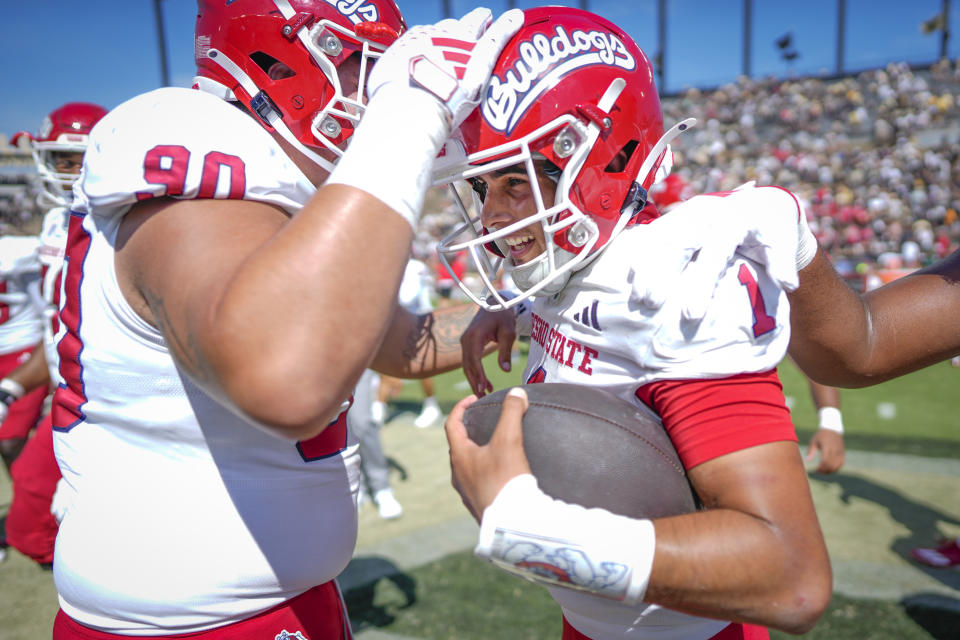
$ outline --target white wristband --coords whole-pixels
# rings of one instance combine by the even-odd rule
[[[448,114],[444,107],[431,95],[424,91],[391,83],[381,87],[370,101],[359,125],[353,135],[349,147],[327,180],[327,184],[343,184],[358,188],[378,198],[403,217],[415,228],[421,211],[425,194],[431,183],[432,165],[449,132]]]
[[[13,400],[17,400],[23,397],[25,390],[23,386],[17,382],[9,378],[0,379],[0,392],[4,392],[0,397],[4,395],[8,395],[13,397]],[[11,402],[6,404],[13,404]]]
[[[818,410],[818,414],[819,428],[833,431],[843,435],[844,431],[841,410],[835,407],[823,407]]]
[[[511,479],[501,490],[492,504],[484,511],[476,555],[524,578],[552,586],[579,590],[632,605],[643,600],[650,578],[655,548],[655,531],[652,521],[634,519],[597,508],[589,509],[554,499],[541,492],[533,475],[525,474]]]

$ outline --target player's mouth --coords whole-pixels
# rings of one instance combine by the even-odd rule
[[[520,263],[522,258],[531,250],[535,242],[534,236],[530,234],[525,234],[521,235],[517,235],[504,238],[504,242],[508,245],[511,259],[516,263]]]

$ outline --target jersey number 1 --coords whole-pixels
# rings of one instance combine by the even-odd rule
[[[753,273],[746,264],[741,264],[738,273],[739,282],[746,287],[751,304],[754,318],[754,322],[752,327],[754,336],[756,338],[774,329],[776,325],[776,320],[766,312],[765,303],[757,281]]]

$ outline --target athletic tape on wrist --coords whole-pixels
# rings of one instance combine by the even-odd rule
[[[818,414],[819,428],[833,431],[838,433],[843,434],[844,430],[841,412],[839,408],[833,407],[823,407],[818,410]]]
[[[483,514],[480,536],[475,555],[523,578],[550,586],[573,589],[632,605],[642,600],[649,582],[655,548],[655,531],[651,520],[638,520],[613,514],[603,509],[589,509],[550,498],[539,489],[533,475],[525,474],[510,480]]]
[[[362,190],[376,197],[404,218],[415,229],[420,215],[426,190],[430,186],[433,162],[440,150],[449,132],[449,123],[447,111],[434,97],[421,89],[404,86],[385,85],[379,89],[368,105],[361,122],[351,138],[350,146],[329,177],[327,184],[345,184]]]
[[[11,404],[15,401],[23,397],[25,390],[23,386],[17,382],[9,378],[0,379],[0,401],[9,406]]]

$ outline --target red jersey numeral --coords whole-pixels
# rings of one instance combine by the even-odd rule
[[[205,155],[198,198],[214,198],[218,182],[222,168],[227,168],[230,173],[230,187],[227,199],[242,199],[245,191],[245,167],[243,161],[238,157],[213,151]]]
[[[752,327],[754,336],[756,338],[772,330],[776,327],[776,320],[766,312],[765,303],[755,276],[746,264],[741,264],[738,273],[739,282],[746,287],[752,308],[754,318],[754,322]]]
[[[66,253],[62,271],[64,298],[64,304],[60,311],[60,320],[67,329],[57,345],[60,362],[60,371],[63,381],[55,393],[52,411],[53,428],[59,431],[68,431],[84,419],[82,408],[86,401],[82,377],[82,368],[80,357],[83,347],[79,334],[81,321],[80,304],[80,288],[83,277],[83,264],[90,246],[90,235],[82,228],[83,217],[71,213],[69,227]]]
[[[10,317],[10,309],[8,304],[0,301],[0,325],[8,321]],[[7,293],[8,284],[5,280],[0,279],[0,293]]]
[[[319,434],[310,439],[298,442],[296,446],[303,460],[309,462],[327,458],[339,453],[346,448],[348,435],[347,430],[347,414],[353,401],[352,396],[349,401],[350,405],[344,410]]]
[[[140,200],[156,196],[173,196],[182,195],[184,191],[190,154],[189,150],[180,145],[157,145],[146,153],[144,161],[144,180],[149,183],[161,185],[165,187],[164,193],[156,194],[143,192],[136,194]]]
[[[139,200],[155,197],[184,195],[188,169],[191,155],[189,150],[180,145],[157,145],[147,152],[144,159],[144,179],[147,183],[164,186],[162,194],[146,191],[135,194]],[[221,172],[225,167],[229,172],[229,191],[225,197],[229,199],[242,199],[246,189],[245,164],[241,158],[215,151],[211,151],[205,155],[202,166],[201,179],[197,197],[203,199],[217,198],[216,192]]]

